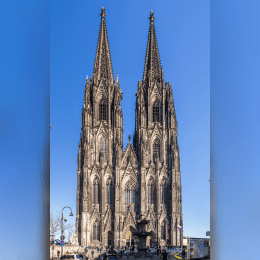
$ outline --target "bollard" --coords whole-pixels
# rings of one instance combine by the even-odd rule
[[[151,254],[151,259],[153,259],[153,254]]]
[[[135,260],[137,257],[135,253],[135,255]]]
[[[127,259],[129,259],[129,254],[127,252]]]

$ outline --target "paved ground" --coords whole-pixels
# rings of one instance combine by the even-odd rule
[[[153,258],[149,257],[148,256],[144,258],[140,257],[135,258],[135,256],[133,255],[129,255],[128,258],[125,254],[125,256],[121,256],[123,257],[118,259],[124,260],[128,260],[143,259],[150,260],[148,259],[157,260],[162,260],[162,255],[161,257],[159,256],[153,255]],[[103,259],[99,257],[100,255],[100,253],[95,250],[94,251],[94,255],[92,259],[91,255],[92,257],[91,252],[88,252],[87,255],[89,260],[98,260]],[[177,259],[173,256],[179,251],[175,250],[169,250],[168,255],[168,259],[175,260]],[[102,254],[105,253],[103,250]],[[208,260],[210,260],[209,258]],[[175,251],[177,252],[174,252]]]
[[[152,258],[151,257],[147,257],[143,258],[142,257],[136,258],[133,256],[129,256],[127,259],[127,256],[121,256],[123,257],[118,259],[125,260],[129,260],[142,259],[140,260],[144,259],[148,260]],[[100,254],[95,253],[94,256],[94,258],[91,258],[90,256],[89,260],[100,260],[99,255]],[[159,256],[153,255],[153,256],[152,260],[162,260],[162,255],[161,257]],[[168,258],[166,259],[169,259],[176,260],[176,257],[175,259],[174,254],[168,254]],[[211,259],[206,259],[209,260]]]

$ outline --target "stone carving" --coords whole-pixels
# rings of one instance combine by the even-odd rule
[[[177,140],[176,118],[171,87],[170,83],[164,83],[163,73],[161,65],[154,23],[155,19],[153,11],[150,15],[150,23],[143,75],[143,79],[138,84],[136,99],[136,123],[133,144],[130,135],[126,149],[123,145],[123,115],[121,106],[122,96],[118,77],[114,79],[105,19],[106,20],[105,8],[101,10],[101,21],[93,73],[89,80],[87,79],[85,88],[81,138],[79,146],[78,161],[77,213],[79,220],[76,226],[76,233],[72,240],[82,246],[96,246],[96,243],[102,242],[103,246],[113,245],[114,240],[119,240],[119,233],[115,231],[120,222],[122,232],[127,230],[130,226],[135,228],[137,220],[144,219],[149,220],[148,229],[156,231],[157,216],[162,221],[168,221],[168,217],[174,220],[169,229],[170,233],[169,241],[175,241],[172,236],[177,232],[177,225],[174,221],[178,216],[178,223],[182,223],[182,207],[179,162],[179,150]],[[157,138],[160,149],[160,159],[157,169],[153,161],[153,143]],[[165,185],[167,191],[164,202],[160,201],[160,185]],[[99,242],[92,239],[95,229],[95,238],[100,238]],[[89,219],[83,218],[84,214],[89,214]],[[147,188],[150,184],[154,184],[152,189]],[[100,161],[100,152],[102,156],[102,165]],[[169,123],[163,122],[163,118]]]

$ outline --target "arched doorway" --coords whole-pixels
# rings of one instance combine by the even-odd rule
[[[152,231],[148,231],[150,232],[150,236],[148,236],[146,242],[146,246],[151,246],[149,247],[155,246],[157,245],[156,241],[157,241],[155,233]]]
[[[129,230],[126,235],[126,245],[127,247],[131,246],[132,238],[132,232]]]
[[[110,230],[108,233],[108,246],[109,246],[113,247],[114,245],[114,237],[112,232]]]
[[[124,228],[122,239],[125,239],[126,243],[125,245],[128,247],[135,245],[135,241],[136,237],[132,235],[134,234],[132,233],[136,232],[136,229],[132,226],[128,226],[125,230]]]

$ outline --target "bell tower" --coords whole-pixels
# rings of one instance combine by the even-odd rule
[[[182,213],[181,186],[181,180],[179,150],[177,139],[177,123],[173,99],[171,84],[168,82],[164,82],[164,76],[163,69],[161,65],[156,35],[154,23],[155,18],[152,10],[149,17],[150,23],[146,52],[144,69],[142,82],[138,81],[136,100],[136,116],[135,125],[134,146],[138,157],[141,175],[141,215],[146,216],[154,216],[150,218],[151,226],[159,225],[158,227],[160,239],[175,246],[182,246],[182,236],[183,232]]]
[[[105,224],[111,226],[111,233],[113,229],[114,194],[115,178],[114,174],[116,158],[117,154],[121,154],[123,150],[123,118],[121,106],[122,92],[120,88],[118,76],[116,80],[114,79],[111,59],[107,31],[105,19],[106,15],[104,7],[100,12],[101,21],[92,78],[86,77],[86,81],[82,113],[82,123],[80,140],[79,145],[77,179],[77,206],[76,235],[81,246],[85,246],[107,240],[106,233],[104,233],[104,221],[107,215],[110,214],[110,223]]]

